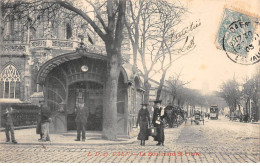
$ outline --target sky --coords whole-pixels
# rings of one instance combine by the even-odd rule
[[[183,56],[174,62],[167,73],[167,78],[173,74],[171,73],[177,73],[181,71],[181,80],[186,81],[192,81],[186,86],[189,88],[202,90],[205,93],[210,93],[214,91],[218,91],[222,82],[233,78],[234,74],[238,81],[242,82],[245,77],[251,75],[255,70],[256,66],[260,66],[260,63],[252,65],[243,65],[232,62],[227,56],[224,51],[217,48],[215,42],[218,31],[225,8],[235,9],[241,12],[244,12],[250,15],[256,15],[260,16],[260,0],[250,0],[250,4],[248,0],[233,0],[235,1],[227,0],[179,0],[183,5],[188,8],[189,13],[183,19],[182,26],[189,26],[193,22],[201,22],[201,24],[192,35],[194,36],[194,42],[196,46],[193,50]],[[158,81],[160,80],[160,74],[155,74],[152,78]]]

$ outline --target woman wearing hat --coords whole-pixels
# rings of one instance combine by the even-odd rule
[[[147,108],[147,105],[149,104],[142,104],[142,108],[139,111],[136,125],[137,127],[139,123],[140,129],[140,133],[139,131],[138,138],[136,139],[141,140],[141,144],[139,145],[144,146],[145,144],[145,140],[148,140],[149,135],[148,130],[148,124],[150,127],[150,117],[149,112]]]
[[[155,138],[154,136],[154,141],[158,141],[158,144],[156,144],[157,146],[161,145],[164,146],[164,126],[163,117],[164,119],[167,115],[166,111],[165,113],[161,106],[161,100],[157,100],[155,101],[154,102],[155,106],[154,107],[154,111],[152,120],[152,124],[153,124],[155,128],[156,126],[157,134]]]

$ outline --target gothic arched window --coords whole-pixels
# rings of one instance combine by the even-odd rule
[[[0,98],[9,98],[13,99],[21,97],[20,96],[20,81],[21,81],[19,72],[18,71],[13,65],[9,64],[1,71],[0,78]]]

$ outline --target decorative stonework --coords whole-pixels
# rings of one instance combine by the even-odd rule
[[[33,52],[31,57],[30,57],[28,61],[29,65],[32,65],[34,70],[37,70],[38,71],[43,64],[50,59],[53,58],[51,54],[51,51],[44,51],[46,50],[42,51]]]
[[[7,82],[19,82],[21,81],[19,72],[17,70],[13,65],[9,64],[9,65],[5,67],[5,68],[1,73],[0,77],[0,81]]]

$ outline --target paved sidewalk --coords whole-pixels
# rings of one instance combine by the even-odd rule
[[[91,131],[86,131],[86,138],[85,142],[79,141],[74,141],[76,138],[76,131],[72,131],[65,133],[60,133],[52,134],[51,132],[50,137],[51,141],[49,142],[39,142],[38,140],[40,137],[40,135],[36,134],[36,129],[34,128],[30,128],[32,129],[27,129],[15,130],[15,137],[18,143],[18,144],[33,145],[45,144],[48,145],[74,145],[78,144],[95,145],[101,145],[126,144],[130,144],[136,141],[137,141],[137,137],[130,138],[120,138],[120,137],[115,141],[111,141],[103,139],[102,138],[102,134],[101,132]],[[0,144],[12,144],[10,143],[6,143],[5,140],[5,132],[0,132]]]
[[[140,142],[135,139],[124,141],[108,141],[100,139],[100,133],[88,132],[86,142],[74,142],[75,136],[75,132],[69,132],[64,135],[60,134],[55,135],[51,134],[52,144],[43,144],[36,141],[39,137],[35,134],[35,130],[30,130],[34,141],[36,145],[27,144],[20,144],[16,145],[10,144],[0,144],[0,162],[3,163],[7,162],[12,163],[72,163],[258,163],[260,158],[259,125],[244,123],[235,123],[221,119],[217,120],[206,120],[204,125],[191,125],[189,120],[178,128],[165,129],[165,146],[156,146],[157,142],[150,137],[145,146],[140,146]],[[22,135],[19,135],[19,130],[17,130],[18,139],[21,143],[23,140]],[[30,136],[30,133],[21,132],[26,136]],[[63,141],[63,144],[56,144],[58,140]],[[1,137],[5,133],[0,133]]]

